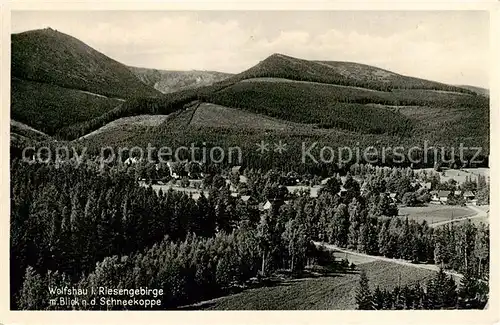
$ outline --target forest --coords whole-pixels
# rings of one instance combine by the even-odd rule
[[[231,196],[226,179],[236,185],[237,176],[223,170],[214,172],[203,180],[203,187],[209,190],[209,195],[196,200],[187,194],[170,190],[165,193],[137,184],[141,173],[136,166],[119,165],[101,169],[97,162],[90,161],[78,168],[70,164],[27,164],[15,159],[12,163],[11,222],[11,292],[13,309],[64,309],[69,307],[51,305],[47,286],[70,286],[83,289],[97,286],[118,287],[160,287],[166,292],[158,309],[174,309],[184,305],[226,294],[250,281],[264,281],[270,275],[280,270],[288,270],[293,274],[317,263],[334,263],[334,259],[311,242],[320,241],[369,254],[409,260],[415,263],[430,263],[465,274],[475,281],[489,281],[489,229],[485,224],[460,223],[432,229],[425,221],[420,223],[399,217],[397,208],[388,197],[387,190],[402,193],[419,193],[420,200],[426,193],[411,186],[412,171],[408,169],[352,168],[353,174],[364,174],[363,192],[359,182],[350,174],[342,181],[338,175],[329,179],[317,198],[299,192],[290,194],[282,188],[289,175],[275,170],[266,171],[248,170],[244,193],[254,197],[258,203],[267,200],[273,203],[270,209],[263,211],[256,205]],[[479,190],[490,186],[482,181],[474,186]],[[476,306],[485,303],[483,296]],[[346,191],[340,196],[341,185]]]

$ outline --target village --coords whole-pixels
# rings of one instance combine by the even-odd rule
[[[454,220],[462,220],[473,217],[480,217],[481,221],[488,222],[487,217],[489,205],[484,202],[478,202],[477,193],[477,182],[482,179],[489,182],[489,168],[447,169],[437,171],[431,168],[426,169],[404,170],[411,180],[408,193],[399,193],[395,191],[389,191],[385,193],[390,203],[399,208],[399,217],[407,217],[421,221],[425,220],[431,224],[440,224]],[[255,207],[260,211],[266,211],[273,207],[288,204],[296,197],[305,195],[311,198],[317,198],[321,191],[332,177],[337,177],[341,184],[345,183],[347,176],[341,176],[337,175],[323,178],[309,175],[305,177],[292,172],[288,173],[281,178],[283,184],[279,184],[280,194],[272,198],[260,199],[248,193],[249,170],[241,166],[234,166],[220,174],[231,196],[247,205]],[[161,189],[164,193],[169,190],[187,193],[195,201],[203,195],[208,198],[210,192],[205,184],[206,178],[213,176],[202,171],[202,166],[197,163],[178,164],[166,162],[168,176],[161,179],[148,179],[144,177],[139,177],[139,184],[143,186],[150,186],[157,192]],[[354,167],[352,178],[360,184],[360,195],[367,194],[369,178],[365,175],[358,175]],[[130,166],[140,164],[136,158],[130,158],[124,163]],[[348,192],[342,184],[337,194],[342,198]],[[388,175],[393,169],[386,167],[380,169],[382,174]],[[467,208],[471,206],[483,206],[480,210]],[[158,171],[162,168],[160,164],[156,164],[154,169]]]

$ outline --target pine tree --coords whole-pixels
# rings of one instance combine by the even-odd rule
[[[44,284],[42,277],[35,271],[33,267],[28,266],[26,270],[23,283],[19,293],[18,299],[17,303],[20,310],[42,310],[46,308],[47,302],[45,297],[48,289]]]
[[[477,302],[478,294],[478,290],[479,288],[477,279],[474,278],[473,273],[471,267],[465,273],[461,281],[458,294],[459,302],[459,307],[462,309],[475,309],[479,307],[478,300]]]
[[[367,277],[366,273],[363,269],[360,273],[360,277],[359,286],[356,295],[357,310],[371,310],[375,309],[373,298],[371,291],[369,287],[369,281]]]
[[[386,308],[385,307],[386,298],[383,292],[378,285],[374,291],[373,296],[374,309],[378,310],[382,310]]]

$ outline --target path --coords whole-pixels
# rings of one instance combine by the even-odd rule
[[[470,219],[485,217],[489,216],[488,215],[489,210],[487,211],[482,210],[473,205],[468,205],[467,207],[472,210],[476,212],[476,215],[449,220],[433,223],[428,226],[432,227],[436,227],[444,225],[449,223],[462,221]]]
[[[353,255],[355,255],[373,259],[402,265],[408,266],[416,268],[425,269],[438,272],[440,268],[436,265],[432,264],[415,264],[405,260],[399,259],[394,259],[381,256],[370,255],[349,250],[338,247],[339,246],[314,241],[314,244],[317,246],[323,245],[327,249],[341,252]],[[444,272],[449,275],[451,275],[460,279],[464,275],[451,271],[444,270]]]

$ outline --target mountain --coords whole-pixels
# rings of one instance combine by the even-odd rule
[[[68,88],[81,90],[112,97],[124,98],[146,96],[157,96],[159,92],[139,81],[131,71],[124,65],[99,52],[77,39],[73,37],[49,28],[31,31],[12,35],[12,75],[21,79],[46,83]]]
[[[422,141],[428,140],[430,145],[454,146],[460,143],[471,146],[482,145],[487,155],[489,144],[489,100],[470,89],[402,75],[372,66],[351,62],[329,61],[310,61],[275,53],[244,72],[233,75],[201,71],[179,72],[127,67],[107,57],[74,38],[52,30],[42,30],[13,35],[12,117],[17,120],[58,139],[83,141],[96,148],[105,145],[147,146],[149,142],[163,145],[157,141],[171,141],[180,145],[196,140],[225,145],[242,145],[249,154],[255,154],[255,144],[267,137],[300,144],[305,138],[330,146],[383,144],[388,145],[422,145]],[[81,80],[89,81],[85,89]],[[288,165],[295,158],[290,155]]]
[[[143,126],[129,121],[126,134],[118,127],[107,127],[95,137],[89,137],[85,140],[96,144],[145,146],[149,143],[165,145],[164,141],[172,141],[178,145],[198,139],[207,143],[242,146],[248,154],[255,154],[255,144],[270,137],[277,139],[288,139],[288,143],[301,143],[305,138],[330,146],[369,146],[374,144],[392,146],[422,146],[425,140],[429,145],[447,146],[483,146],[483,154],[487,155],[489,148],[489,100],[469,90],[454,86],[405,76],[362,64],[326,61],[309,61],[276,54],[247,70],[209,86],[181,91],[146,100],[125,103],[112,113],[82,125],[80,130],[68,130],[74,135],[82,136],[119,118],[144,114],[157,114],[173,116],[156,126]],[[291,164],[296,157],[292,155],[286,163]],[[294,151],[300,158],[300,152]],[[275,163],[270,159],[269,164]]]
[[[12,35],[11,90],[11,113],[13,118],[50,135],[54,135],[62,128],[96,118],[119,105],[129,98],[134,97],[154,97],[162,94],[142,82],[124,65],[95,50],[79,40],[73,37],[51,29],[47,28]]]
[[[191,89],[208,86],[225,79],[231,76],[231,74],[213,71],[199,71],[195,70],[189,71],[175,71],[151,69],[135,67],[129,67],[136,77],[146,84],[163,93],[170,93],[182,90]]]
[[[471,91],[458,87],[432,81],[411,77],[405,76],[375,67],[359,63],[336,61],[312,61],[300,59],[277,53],[275,53],[251,68],[233,77],[234,80],[240,80],[261,77],[284,78],[292,80],[317,82],[340,85],[358,87],[376,90],[387,91],[394,89],[423,89],[471,93]]]

